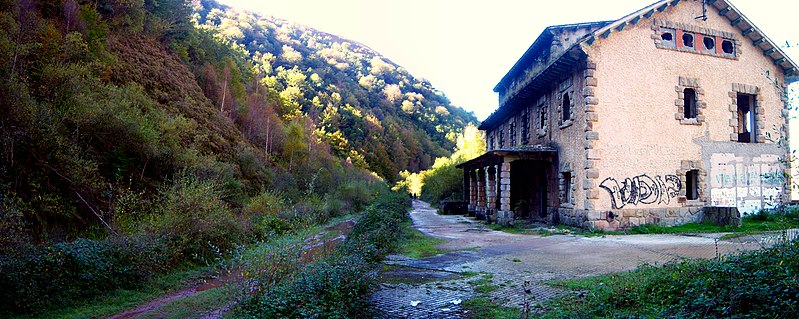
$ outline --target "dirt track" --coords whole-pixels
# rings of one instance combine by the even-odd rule
[[[525,297],[521,283],[527,282],[536,303],[564,293],[545,285],[546,281],[599,275],[615,272],[631,270],[642,264],[660,264],[685,258],[714,258],[718,253],[725,254],[762,247],[759,237],[728,240],[718,240],[725,234],[679,235],[626,235],[595,237],[564,235],[549,236],[512,234],[488,229],[482,224],[466,217],[438,215],[427,203],[415,200],[410,214],[415,228],[430,236],[449,240],[440,247],[453,251],[442,255],[418,260],[392,256],[386,263],[403,267],[393,271],[411,273],[409,269],[415,270],[418,276],[433,278],[447,274],[468,272],[492,275],[498,290],[491,293],[492,299],[509,306],[519,306]],[[377,308],[381,310],[380,318],[456,318],[462,315],[456,301],[474,297],[473,279],[467,279],[413,283],[413,278],[408,278],[408,283],[383,284],[383,289],[375,294],[372,299]]]

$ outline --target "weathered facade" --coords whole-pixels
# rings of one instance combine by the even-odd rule
[[[499,108],[481,124],[480,129],[486,131],[487,153],[461,165],[469,208],[475,214],[506,223],[521,219],[604,229],[624,228],[646,223],[677,224],[700,220],[703,206],[737,207],[743,213],[774,206],[788,199],[786,156],[787,150],[781,140],[788,135],[786,85],[798,74],[797,65],[727,0],[685,1],[660,1],[619,20],[548,27],[494,89],[499,95]]]

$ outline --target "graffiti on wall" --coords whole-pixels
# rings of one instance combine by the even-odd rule
[[[743,213],[752,213],[764,208],[772,208],[781,202],[785,180],[781,164],[778,156],[766,154],[755,157],[746,157],[728,153],[716,153],[711,156],[710,184],[711,204],[715,206],[737,207]]]
[[[656,176],[653,178],[647,175],[641,175],[631,178],[627,178],[620,182],[611,177],[606,178],[599,186],[606,190],[610,196],[613,209],[621,209],[628,205],[651,204],[669,204],[672,199],[678,196],[682,187],[682,183],[679,177],[675,175]]]

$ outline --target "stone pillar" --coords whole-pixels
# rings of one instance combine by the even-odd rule
[[[469,215],[473,215],[477,207],[477,179],[475,171],[469,170],[468,175],[469,185],[467,190],[469,198],[469,205],[468,207]]]
[[[475,175],[477,179],[476,188],[476,208],[475,212],[478,219],[485,216],[485,209],[486,205],[485,196],[485,176],[484,169],[480,169],[475,171]]]
[[[487,203],[486,208],[486,219],[490,221],[495,220],[496,202],[496,168],[493,164],[486,169],[486,199]]]
[[[498,217],[498,221],[503,224],[510,224],[513,220],[514,217],[511,208],[511,162],[505,162],[501,164],[501,170],[499,176],[500,177],[499,181],[500,189],[499,193],[500,197],[500,204]]]

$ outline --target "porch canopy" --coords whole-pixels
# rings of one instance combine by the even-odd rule
[[[529,145],[525,146],[519,146],[511,148],[497,149],[491,150],[476,158],[458,165],[455,167],[467,170],[478,169],[493,165],[503,164],[507,157],[510,161],[517,160],[537,160],[553,162],[557,157],[558,152],[556,148],[552,146],[542,145]]]
[[[464,170],[464,201],[468,202],[469,213],[481,218],[491,219],[495,217],[499,223],[506,223],[512,221],[514,217],[511,208],[511,163],[517,161],[526,161],[543,163],[547,166],[556,165],[558,153],[557,147],[545,145],[525,145],[509,148],[491,150],[476,158],[455,166]]]

